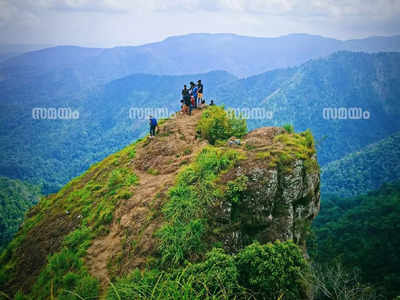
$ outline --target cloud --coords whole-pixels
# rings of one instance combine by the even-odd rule
[[[126,13],[127,11],[126,9],[127,5],[126,1],[100,0],[56,0],[42,0],[41,3],[42,6],[48,9],[73,12],[90,12],[113,13]]]
[[[36,25],[40,23],[39,18],[35,14],[28,10],[21,9],[13,3],[4,0],[0,0],[0,28],[6,27],[11,24],[18,27],[28,27]]]
[[[400,24],[400,0],[231,0],[0,0],[0,37],[3,42],[20,42],[111,46],[129,44],[138,44],[160,40],[168,36],[199,32],[224,32],[255,36],[275,36],[301,32],[328,36],[342,39],[364,37],[371,35],[388,35],[399,34]]]

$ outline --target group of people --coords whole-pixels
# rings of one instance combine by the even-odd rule
[[[203,108],[206,104],[204,99],[203,98],[204,87],[200,79],[197,83],[196,85],[194,82],[190,82],[190,86],[188,89],[186,84],[182,90],[181,109],[182,113],[186,113],[190,115],[191,115],[193,109],[199,108]],[[214,105],[212,99],[210,105]]]
[[[204,88],[201,80],[198,80],[196,85],[194,82],[190,82],[190,86],[188,89],[186,84],[182,91],[181,108],[181,112],[191,115],[193,109],[200,108],[200,109],[206,106],[205,100],[203,98],[203,94]],[[158,127],[157,119],[152,116],[149,116],[150,134],[150,138],[156,135],[156,130]],[[209,105],[215,105],[213,100],[211,100]]]

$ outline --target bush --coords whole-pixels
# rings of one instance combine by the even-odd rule
[[[309,270],[301,249],[291,242],[276,242],[272,244],[262,245],[255,243],[242,250],[236,255],[225,254],[222,249],[214,248],[205,255],[205,259],[201,262],[168,271],[151,270],[145,271],[136,270],[126,277],[118,279],[115,284],[111,285],[107,292],[107,300],[144,299],[270,299],[307,299],[305,277]]]
[[[292,242],[283,242],[275,241],[277,242],[261,245],[257,242],[250,245],[238,253],[235,259],[239,274],[239,283],[244,287],[251,290],[257,296],[266,299],[277,299],[283,295],[284,299],[294,299],[294,300],[307,298],[307,287],[304,278],[309,271],[308,265],[303,256],[302,250]]]
[[[287,133],[291,134],[294,133],[294,126],[290,124],[285,124],[282,126],[287,132]]]
[[[142,299],[228,299],[239,294],[241,291],[238,287],[238,274],[234,259],[231,255],[224,253],[222,249],[214,249],[207,253],[205,261],[195,264],[189,264],[186,268],[182,268],[169,272],[155,270],[140,272],[142,271],[136,270],[127,277],[118,279],[116,283],[109,288],[107,294],[107,300]]]
[[[198,124],[197,129],[200,133],[201,137],[207,139],[211,144],[215,144],[216,140],[225,140],[233,136],[240,138],[247,133],[247,127],[246,120],[240,117],[236,117],[235,114],[229,113],[225,111],[222,107],[216,106],[209,106],[203,113],[201,119]]]
[[[227,298],[233,296],[238,288],[238,280],[239,274],[235,264],[234,258],[230,255],[224,253],[222,249],[215,248],[206,254],[206,260],[197,264],[189,265],[186,269],[183,275],[183,278],[187,279],[191,276],[197,279],[193,286],[199,293],[206,292],[203,296],[218,295],[216,294],[222,295]],[[207,289],[203,289],[206,285]]]

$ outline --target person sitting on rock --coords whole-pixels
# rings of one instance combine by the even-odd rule
[[[207,104],[206,105],[205,100],[201,100],[201,101],[199,105],[200,110],[201,109],[205,108]]]

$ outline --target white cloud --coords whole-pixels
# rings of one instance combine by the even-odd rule
[[[39,18],[35,14],[28,10],[21,9],[13,3],[4,0],[0,0],[0,28],[6,27],[11,25],[21,27],[27,27],[34,26],[40,23]]]
[[[177,35],[195,32],[224,32],[258,36],[274,36],[302,32],[322,35],[344,39],[349,38],[364,37],[370,35],[388,35],[400,33],[400,0],[232,0],[0,0],[0,37],[2,41],[71,44],[108,46],[128,44],[137,44],[159,40],[171,35]]]

